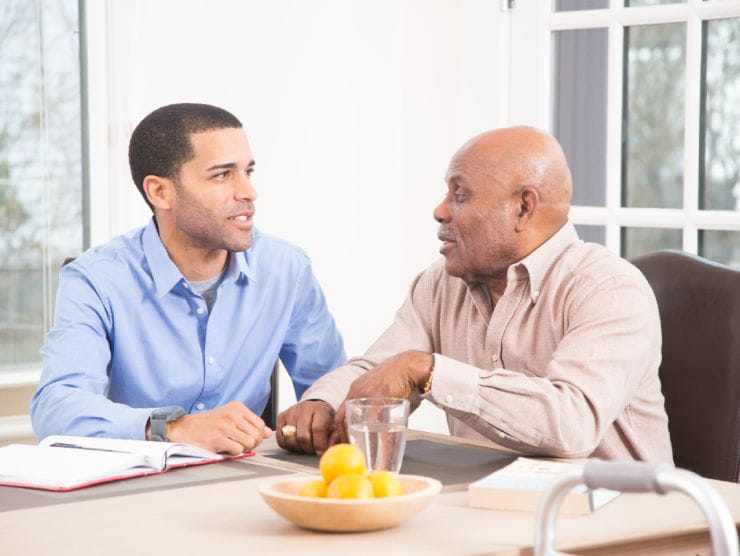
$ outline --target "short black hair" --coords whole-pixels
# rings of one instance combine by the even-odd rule
[[[133,181],[149,207],[153,210],[144,190],[143,183],[146,176],[152,175],[174,179],[178,177],[182,165],[194,156],[190,135],[194,133],[226,128],[242,128],[241,122],[230,112],[212,105],[195,103],[178,103],[164,106],[155,110],[149,114],[137,125],[132,134],[129,145],[129,162]]]

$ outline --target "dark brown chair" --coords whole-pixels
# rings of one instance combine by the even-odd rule
[[[278,384],[279,368],[279,362],[276,361],[271,375],[270,382],[271,389],[267,404],[261,416],[266,425],[275,430],[277,421],[278,407],[278,400],[279,388]]]
[[[278,380],[279,362],[276,361],[271,375],[270,382],[271,389],[267,404],[261,416],[261,417],[267,426],[274,430],[277,422],[278,406]],[[74,261],[76,257],[68,257],[63,260],[61,267],[62,267]]]
[[[677,466],[691,470],[705,477],[735,482],[740,482],[740,271],[699,257],[678,251],[658,251],[631,259],[632,263],[642,271],[655,292],[660,312],[663,340],[660,376],[664,393],[675,462]]]

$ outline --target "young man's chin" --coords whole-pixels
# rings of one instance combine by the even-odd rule
[[[253,242],[251,231],[250,230],[248,237],[241,239],[233,244],[228,250],[234,252],[242,252],[248,250],[251,246]]]

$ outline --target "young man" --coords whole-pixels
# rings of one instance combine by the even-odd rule
[[[251,178],[255,163],[240,121],[223,109],[204,104],[176,104],[159,108],[144,118],[132,134],[128,152],[133,180],[155,215],[149,224],[84,253],[61,271],[54,326],[43,349],[43,374],[30,408],[33,424],[39,439],[54,433],[188,442],[215,451],[235,454],[255,447],[271,433],[259,416],[269,399],[271,370],[278,356],[289,372],[298,397],[320,376],[345,360],[343,343],[303,250],[253,228],[256,194]]]
[[[563,457],[593,457],[672,463],[672,452],[658,373],[661,339],[659,316],[653,292],[637,269],[599,245],[581,242],[568,218],[571,195],[571,178],[563,152],[554,137],[532,128],[518,127],[490,131],[470,140],[453,157],[446,176],[447,194],[434,211],[443,258],[419,275],[392,325],[366,353],[318,380],[303,396],[304,400],[278,416],[278,442],[285,448],[298,451],[322,451],[327,444],[345,436],[343,400],[369,396],[410,397],[417,403],[421,394],[445,410],[452,435],[491,440],[520,452]]]

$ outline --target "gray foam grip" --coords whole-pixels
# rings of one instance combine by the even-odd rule
[[[638,462],[608,462],[597,460],[592,460],[585,464],[583,475],[585,485],[590,489],[603,488],[624,492],[655,492],[663,495],[666,491],[660,486],[657,476],[658,467],[649,464]]]

